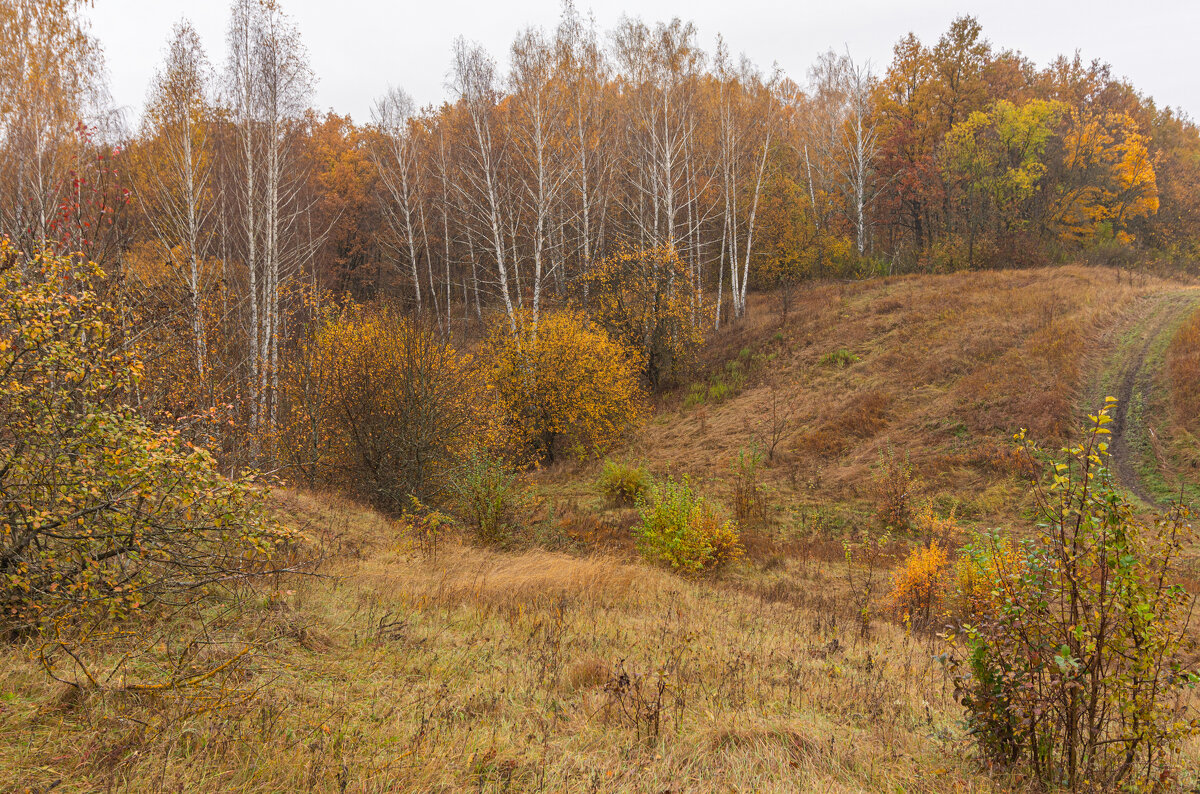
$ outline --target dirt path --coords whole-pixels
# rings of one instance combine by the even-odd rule
[[[1150,352],[1155,343],[1174,328],[1187,312],[1194,310],[1198,295],[1192,290],[1158,295],[1146,299],[1144,309],[1137,312],[1132,321],[1118,332],[1116,348],[1105,369],[1109,376],[1107,387],[1119,399],[1113,416],[1111,449],[1113,469],[1119,484],[1149,506],[1158,506],[1159,502],[1142,481],[1135,464],[1139,454],[1134,446],[1134,438],[1147,435],[1147,429],[1133,419],[1131,413],[1135,406],[1144,407],[1155,383],[1158,362],[1151,359]]]

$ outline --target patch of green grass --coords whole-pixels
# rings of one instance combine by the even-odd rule
[[[821,358],[819,363],[823,366],[829,366],[841,369],[848,367],[860,360],[859,356],[847,349],[842,348],[837,350],[827,353]]]
[[[746,369],[742,361],[757,362],[762,357],[758,354],[750,354],[748,348],[743,350],[738,359],[727,362],[724,369],[711,376],[707,383],[699,382],[690,385],[683,404],[686,410],[702,404],[719,404],[739,393],[744,388],[746,381]]]

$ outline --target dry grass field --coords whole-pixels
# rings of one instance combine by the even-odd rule
[[[747,557],[712,577],[686,579],[636,560],[628,534],[633,512],[608,506],[596,491],[597,466],[561,465],[533,477],[542,501],[532,542],[508,551],[479,549],[451,530],[435,546],[408,535],[404,525],[334,496],[279,489],[277,511],[304,539],[298,554],[314,563],[314,575],[281,578],[258,592],[192,613],[161,618],[162,643],[146,658],[123,663],[112,653],[108,689],[91,695],[46,677],[25,644],[0,646],[0,790],[77,792],[692,791],[979,792],[1029,790],[1029,781],[981,762],[939,658],[945,649],[931,633],[906,629],[886,609],[887,570],[916,540],[897,537],[872,573],[872,619],[865,633],[858,622],[866,571],[848,568],[841,541],[871,520],[871,480],[886,447],[910,456],[925,495],[971,524],[1020,528],[1025,496],[1005,441],[1020,427],[1056,446],[1099,388],[1128,329],[1165,299],[1182,319],[1193,299],[1191,291],[1166,282],[1118,280],[1111,270],[1065,269],[967,274],[819,286],[804,293],[790,323],[781,328],[767,303],[708,352],[708,375],[730,372],[727,361],[743,360],[742,382],[720,401],[686,401],[687,387],[670,396],[620,456],[645,461],[658,474],[687,472],[726,497],[731,460],[739,450],[768,437],[773,405],[787,410],[773,460],[763,463],[766,517],[746,532]],[[140,666],[174,657],[199,660],[219,673],[176,690],[138,688]],[[1200,742],[1182,748],[1183,787],[1198,785]]]
[[[4,780],[18,789],[70,791],[949,791],[993,791],[1018,786],[1021,781],[989,776],[976,767],[930,641],[883,620],[860,637],[837,553],[785,560],[766,572],[748,566],[719,580],[692,581],[625,560],[537,551],[496,554],[448,541],[432,555],[408,544],[383,517],[334,499],[282,493],[282,509],[339,549],[319,570],[325,578],[299,578],[261,607],[210,620],[211,654],[229,656],[252,644],[254,657],[218,684],[224,693],[197,715],[196,699],[116,691],[80,701],[11,647],[0,665],[0,726],[7,738],[0,760]]]

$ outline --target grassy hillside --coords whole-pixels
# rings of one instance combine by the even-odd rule
[[[628,532],[634,512],[610,506],[596,492],[597,466],[561,465],[536,475],[540,503],[530,544],[507,552],[477,548],[453,532],[433,547],[410,535],[403,524],[333,496],[279,490],[276,509],[304,538],[296,556],[313,564],[317,575],[280,578],[264,592],[162,620],[152,658],[111,662],[110,691],[88,696],[44,676],[29,645],[0,645],[0,789],[71,791],[1021,791],[1029,781],[981,764],[941,664],[942,645],[927,633],[907,631],[886,608],[887,570],[917,539],[900,537],[886,547],[870,586],[875,616],[864,635],[858,621],[866,571],[848,569],[841,540],[871,521],[873,469],[887,446],[909,456],[940,513],[953,507],[971,523],[1021,528],[1025,495],[1005,443],[1022,425],[1049,443],[1064,437],[1089,401],[1119,382],[1129,366],[1163,353],[1121,357],[1150,317],[1158,338],[1184,321],[1195,293],[1164,281],[1120,282],[1111,270],[1068,269],[969,274],[818,286],[803,295],[790,323],[781,326],[764,300],[751,320],[716,338],[701,386],[679,388],[619,456],[646,461],[657,474],[690,472],[720,496],[730,493],[730,460],[786,412],[774,456],[761,470],[768,487],[766,520],[747,534],[748,558],[715,577],[688,579],[649,566],[634,557]],[[220,672],[175,691],[133,687],[144,664],[185,658]],[[1134,449],[1139,417],[1159,417],[1172,392],[1163,384],[1126,422]],[[1183,747],[1186,787],[1200,768],[1200,741]]]
[[[944,506],[957,505],[960,516],[983,523],[1010,520],[1017,515],[1021,488],[1007,454],[1013,433],[1022,428],[1048,447],[1056,447],[1106,395],[1096,376],[1115,365],[1115,344],[1148,314],[1177,323],[1200,298],[1198,291],[1143,277],[1134,282],[1112,270],[1073,267],[1041,270],[968,273],[825,285],[802,294],[788,324],[781,326],[769,302],[714,353],[713,380],[728,380],[729,362],[745,375],[741,390],[717,403],[680,399],[675,411],[663,411],[624,453],[660,471],[684,471],[720,484],[739,450],[763,446],[772,429],[772,404],[787,420],[772,463],[764,472],[777,495],[778,525],[795,525],[799,506],[834,508],[851,523],[869,509],[868,481],[887,447],[910,457],[929,494]]]

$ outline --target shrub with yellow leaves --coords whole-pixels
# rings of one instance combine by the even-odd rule
[[[156,426],[128,405],[128,394],[142,374],[141,360],[120,337],[120,313],[100,297],[106,276],[97,265],[47,253],[22,254],[0,238],[0,456],[0,634],[39,636],[39,659],[54,674],[62,661],[97,687],[81,651],[95,634],[121,636],[134,644],[142,634],[135,629],[110,630],[112,621],[123,621],[161,606],[177,611],[199,603],[215,591],[248,581],[272,567],[275,547],[291,539],[265,509],[265,489],[249,477],[231,480],[221,476],[212,453],[183,439],[176,430]]]
[[[952,507],[948,515],[940,517],[935,510],[932,498],[927,498],[920,503],[912,513],[912,527],[916,534],[927,543],[940,539],[944,542],[948,542],[959,529],[956,514],[958,506]]]
[[[484,346],[492,390],[508,430],[538,460],[551,462],[562,449],[579,459],[605,451],[641,419],[644,400],[631,354],[578,311],[562,310],[542,314],[536,321],[531,313],[517,313],[514,330],[507,317],[494,324]]]
[[[339,486],[396,515],[409,508],[411,495],[424,502],[444,498],[451,474],[462,462],[464,451],[486,427],[482,383],[469,356],[462,355],[430,329],[389,309],[350,305],[321,312],[283,375],[284,417],[280,451],[290,465],[312,483]]]
[[[899,617],[917,625],[928,626],[934,619],[945,593],[949,569],[947,552],[935,541],[928,545],[913,550],[893,579],[893,586],[890,598],[894,612]]]

